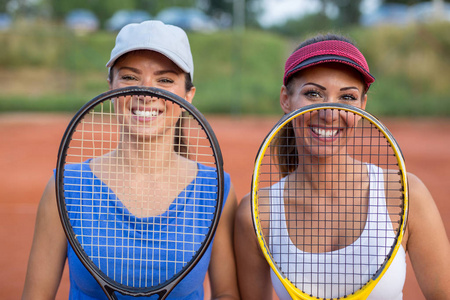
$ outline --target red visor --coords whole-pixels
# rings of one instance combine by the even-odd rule
[[[369,67],[364,57],[356,47],[349,43],[337,40],[327,40],[308,45],[299,49],[293,53],[291,55],[286,62],[283,83],[286,85],[289,79],[297,72],[307,67],[323,63],[334,62],[346,64],[354,68],[362,74],[364,80],[366,91],[375,80],[375,79],[369,72]]]

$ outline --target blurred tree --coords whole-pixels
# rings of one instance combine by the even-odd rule
[[[143,10],[154,16],[159,12],[165,8],[173,6],[186,7],[190,7],[195,6],[198,0],[173,0],[159,1],[137,0],[129,0],[125,1],[121,0],[80,0],[76,1],[70,0],[40,0],[49,2],[54,18],[61,19],[71,10],[81,8],[90,10],[95,13],[102,23],[111,16],[118,10],[124,9],[137,10]],[[1,2],[6,0],[0,0]]]
[[[335,3],[339,10],[338,24],[342,25],[343,26],[354,25],[359,23],[360,16],[361,14],[360,7],[362,0],[335,0]]]
[[[202,9],[206,13],[220,21],[231,23],[233,16],[233,9],[236,1],[242,1],[245,8],[245,22],[247,26],[259,26],[257,19],[258,15],[262,12],[261,1],[257,0],[170,0],[160,1],[138,0],[129,0],[125,1],[121,0],[46,0],[0,0],[0,12],[11,10],[15,13],[22,14],[31,13],[39,8],[45,8],[53,19],[60,21],[72,10],[77,9],[87,9],[91,11],[98,17],[101,25],[118,10],[125,9],[137,9],[146,11],[155,17],[162,9],[175,6],[182,7],[196,7]]]
[[[9,1],[10,0],[0,0],[0,12],[6,12],[7,10],[7,5]]]
[[[198,3],[199,8],[203,10],[207,14],[215,19],[220,21],[221,20],[225,19],[232,20],[233,10],[233,1],[231,0],[199,0]],[[243,1],[245,0],[241,0],[239,1]]]
[[[383,3],[397,3],[401,4],[412,5],[422,2],[430,2],[430,0],[382,0]]]
[[[0,0],[0,11],[5,11],[10,13],[14,15],[18,15],[37,16],[42,15],[41,11],[43,6],[41,1],[19,0]]]
[[[337,10],[336,18],[337,22],[336,23],[341,26],[347,26],[351,25],[358,24],[361,13],[360,11],[360,7],[362,0],[319,0],[322,6],[321,15],[330,17],[330,14],[332,14],[333,10]]]
[[[332,20],[321,12],[318,13],[305,15],[301,18],[297,19],[291,19],[287,20],[285,24],[275,26],[270,29],[285,36],[290,36],[296,38],[302,39],[306,36],[312,32],[323,32],[332,30],[335,26],[336,20]]]
[[[258,24],[257,18],[262,11],[261,1],[257,0],[198,0],[198,6],[202,9],[209,15],[220,21],[221,20],[235,20],[234,15],[234,11],[235,5],[243,4],[245,11],[244,19],[245,21],[245,26],[255,27],[259,27],[259,22]]]
[[[355,25],[359,23],[359,19],[361,14],[360,7],[362,0],[316,0],[320,3],[321,9],[316,13],[308,14],[295,18],[289,19],[283,24],[277,25],[272,27],[271,30],[289,36],[297,37],[306,35],[310,32],[325,31],[330,31]]]
[[[136,8],[144,10],[148,12],[153,16],[155,16],[161,11],[166,8],[175,6],[178,7],[195,7],[198,1],[199,0],[174,0],[156,1],[140,0],[136,0]]]
[[[70,0],[41,0],[48,2],[49,6],[51,10],[52,17],[58,20],[62,20],[66,15],[69,11],[76,9],[87,9],[92,11],[99,19],[102,24],[116,11],[120,9],[134,9],[136,6],[136,0],[130,0],[126,1],[118,0],[80,0],[76,1]]]

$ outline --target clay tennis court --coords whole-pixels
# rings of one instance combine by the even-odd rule
[[[0,239],[1,246],[0,265],[0,299],[19,299],[23,288],[29,252],[31,246],[37,206],[45,185],[55,166],[59,143],[65,128],[70,119],[70,115],[38,114],[2,114],[0,118]],[[450,231],[450,202],[447,198],[450,193],[450,120],[424,120],[418,119],[402,120],[382,119],[394,135],[402,148],[406,161],[407,170],[419,176],[425,183],[433,195],[443,218],[448,234]],[[218,137],[225,160],[225,170],[230,173],[239,199],[249,191],[254,157],[261,142],[277,118],[243,117],[222,117],[210,116],[208,118]],[[410,264],[408,264],[407,280],[404,290],[404,299],[412,300],[424,299],[418,286]],[[68,299],[68,274],[66,270],[56,299]]]

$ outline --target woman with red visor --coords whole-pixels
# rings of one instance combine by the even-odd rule
[[[318,103],[340,103],[354,106],[364,110],[368,99],[368,89],[375,79],[369,72],[369,68],[364,57],[351,41],[342,36],[329,34],[317,36],[302,43],[290,56],[286,62],[283,83],[280,94],[280,106],[286,114],[308,105]],[[406,255],[408,254],[421,290],[427,299],[450,299],[450,244],[438,210],[430,193],[421,180],[412,174],[408,174],[409,184],[409,214],[407,226],[402,244],[394,260],[367,299],[399,300],[403,298],[403,289],[406,273]],[[274,289],[279,299],[291,299],[278,277],[274,275],[261,250],[253,226],[250,193],[241,200],[235,221],[235,251],[237,258],[238,279],[240,287],[240,292],[243,299],[272,299]],[[283,174],[282,163],[278,166]],[[289,174],[289,170],[284,170],[284,174]],[[352,244],[344,247],[355,247]]]

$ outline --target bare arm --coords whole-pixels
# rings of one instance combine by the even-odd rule
[[[406,246],[417,280],[422,291],[427,299],[450,299],[450,243],[437,207],[430,193],[422,182],[416,176],[409,174],[410,206],[409,218],[407,228],[407,241]]]
[[[234,241],[237,265],[237,270],[240,293],[243,300],[252,299],[259,300],[266,299],[272,299],[273,290],[270,277],[270,268],[265,259],[259,247],[256,235],[253,228],[251,212],[250,199],[249,194],[242,199],[237,211],[235,223],[235,237]]]
[[[209,272],[211,288],[211,299],[239,299],[239,295],[236,276],[236,267],[235,258],[233,250],[233,228],[234,220],[237,204],[235,192],[233,186],[231,186],[230,192],[220,219],[217,229],[212,250],[211,260],[209,268]]]
[[[37,213],[34,236],[29,259],[22,299],[54,299],[60,282],[66,258],[67,244],[66,238],[59,218],[55,195],[55,182],[53,176],[48,183],[41,198]]]

